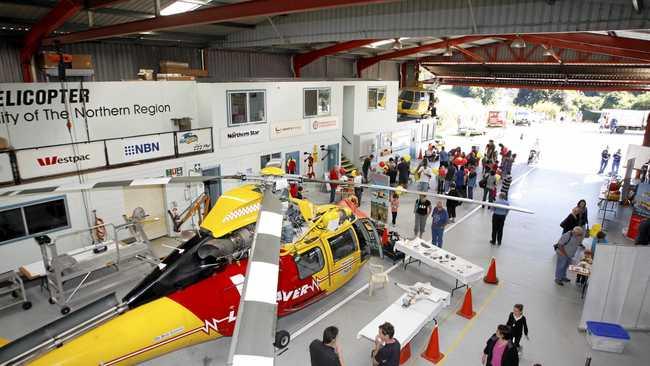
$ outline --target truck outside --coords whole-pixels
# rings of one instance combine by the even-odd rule
[[[603,109],[599,121],[599,132],[608,132],[621,134],[628,130],[644,130],[646,126],[650,112],[646,110],[633,110],[611,109]]]

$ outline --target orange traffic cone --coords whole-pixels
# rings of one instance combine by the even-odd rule
[[[468,286],[467,289],[463,303],[462,307],[458,310],[457,314],[464,317],[468,319],[472,319],[476,314],[473,310],[472,300],[472,296],[471,287]]]
[[[418,156],[418,160],[422,160],[423,158],[422,148],[421,150],[420,148]]]
[[[438,327],[436,324],[431,334],[429,342],[427,347],[425,351],[421,356],[425,359],[435,364],[442,360],[445,357],[443,353],[440,352],[439,347]]]
[[[382,245],[386,245],[388,244],[389,236],[388,230],[385,226],[382,235]]]
[[[488,271],[487,276],[484,277],[484,282],[490,284],[498,284],[499,281],[496,274],[496,262],[494,257],[493,257],[490,264]]]
[[[407,343],[405,347],[404,346],[400,352],[400,357],[399,364],[401,365],[405,363],[410,359],[411,355],[411,348],[410,343],[411,342]]]

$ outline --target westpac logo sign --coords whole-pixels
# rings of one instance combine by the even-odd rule
[[[48,156],[40,158],[37,158],[38,165],[42,167],[56,165],[60,164],[75,163],[90,160],[90,154],[84,154],[80,155],[70,156],[64,157],[60,157],[55,155],[53,156]]]
[[[133,156],[143,154],[160,151],[160,142],[150,142],[148,143],[136,144],[124,146],[124,156]]]

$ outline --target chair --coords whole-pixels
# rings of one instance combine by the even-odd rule
[[[377,285],[381,285],[382,289],[389,281],[388,273],[384,269],[383,265],[372,264],[372,262],[369,266],[370,273],[369,288],[369,296],[372,296],[374,290]]]

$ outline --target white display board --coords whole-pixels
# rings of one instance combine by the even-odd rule
[[[584,330],[587,321],[597,321],[617,323],[627,329],[640,330],[650,330],[650,266],[650,246],[630,246],[602,244],[598,244],[595,255],[590,278],[579,327]]]
[[[22,179],[27,179],[73,172],[77,171],[77,169],[81,171],[106,166],[106,160],[104,150],[104,142],[96,142],[65,145],[42,148],[20,150],[16,151],[16,158],[19,172]]]
[[[641,169],[642,166],[650,160],[650,147],[643,146],[630,144],[627,149],[626,157],[624,161],[626,162],[630,159],[634,158],[635,159],[634,169]]]
[[[339,120],[337,116],[326,116],[324,117],[314,118],[309,120],[310,130],[311,133],[316,133],[329,131],[339,129]]]
[[[171,119],[187,117],[197,120],[197,90],[195,81],[164,83],[152,81],[114,82],[68,82],[63,89],[61,83],[0,83],[0,127],[0,137],[6,137],[12,146],[17,149],[64,144],[71,141],[66,125],[69,120],[72,124],[72,132],[77,141],[97,140],[170,131],[173,127]]]
[[[13,175],[11,166],[10,157],[8,153],[0,153],[0,182],[9,182],[13,181]]]
[[[304,135],[306,130],[305,127],[305,120],[298,120],[296,121],[291,121],[279,122],[271,124],[270,129],[270,136],[271,140],[276,139],[300,136]]]
[[[176,137],[177,147],[179,155],[200,152],[211,151],[213,148],[213,143],[211,129],[207,128],[203,129],[196,129],[194,130],[177,132]]]
[[[115,165],[137,161],[173,156],[175,154],[174,147],[174,133],[167,133],[165,134],[159,134],[111,140],[106,140],[106,146],[109,164]]]
[[[220,130],[220,146],[231,146],[251,143],[254,142],[259,142],[268,141],[268,128],[267,124],[254,124],[245,126],[230,128],[224,128]]]

